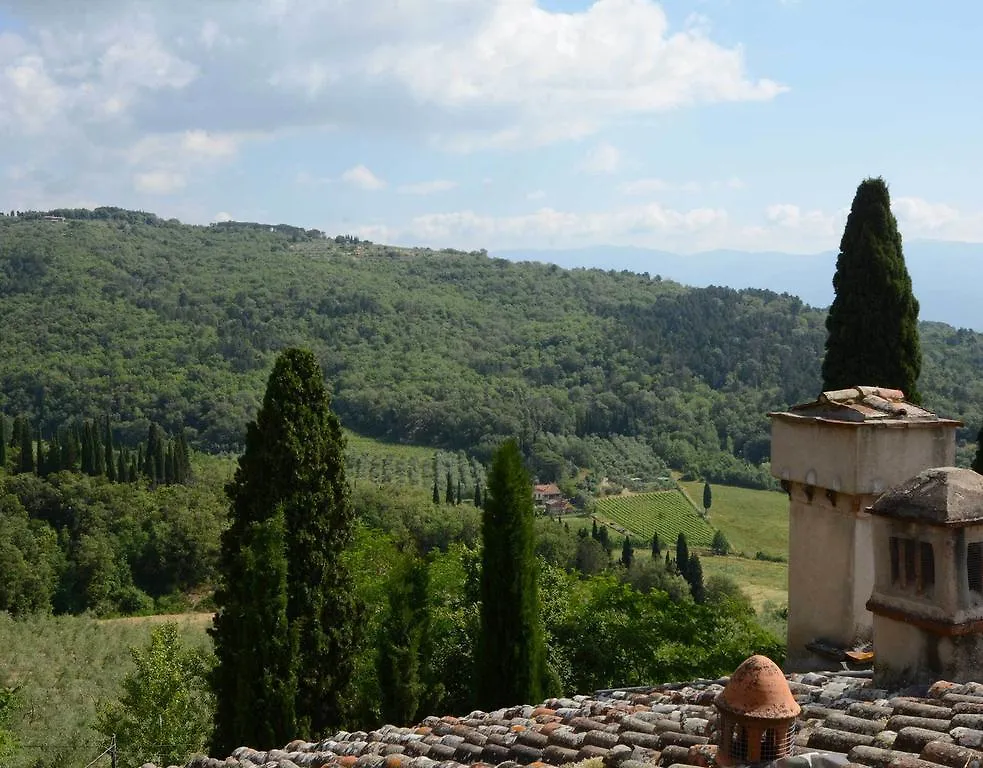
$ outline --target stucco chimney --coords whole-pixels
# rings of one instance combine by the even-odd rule
[[[871,639],[873,619],[866,606],[874,581],[871,523],[867,508],[886,490],[927,468],[955,463],[955,429],[961,425],[905,401],[902,391],[860,385],[852,389],[824,392],[813,402],[794,406],[785,412],[772,413],[771,471],[789,495],[788,650],[786,668],[792,672],[828,668],[830,661],[807,648],[818,642],[849,649]]]
[[[979,678],[979,663],[983,656],[983,477],[970,469],[943,467],[926,470],[881,496],[869,509],[873,517],[875,580],[868,606],[873,614],[874,674],[876,686],[895,689],[911,684],[926,683],[941,679],[962,683]]]

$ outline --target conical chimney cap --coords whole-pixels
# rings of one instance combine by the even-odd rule
[[[770,659],[762,655],[754,655],[744,661],[734,672],[725,688],[715,699],[715,703],[719,710],[741,717],[764,720],[788,720],[796,717],[801,713],[801,708],[792,695],[787,680],[778,666]]]

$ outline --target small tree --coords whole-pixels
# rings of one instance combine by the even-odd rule
[[[183,765],[191,755],[205,748],[210,731],[213,701],[207,685],[208,667],[207,657],[202,650],[185,646],[179,637],[177,624],[169,622],[154,629],[147,646],[130,648],[136,669],[125,677],[122,684],[123,693],[118,700],[98,704],[95,729],[107,737],[116,735],[122,766],[133,767],[149,762],[159,765]]]
[[[711,545],[712,552],[717,555],[725,555],[729,554],[731,547],[724,533],[719,529],[715,531]]]
[[[655,559],[660,557],[662,551],[661,546],[662,546],[657,532],[655,532],[652,539],[651,546],[651,550],[652,558]]]
[[[481,489],[480,483],[476,483],[475,487],[474,498],[474,506],[477,508],[481,508],[482,504],[482,500]]]
[[[0,687],[0,765],[6,765],[6,760],[16,747],[16,741],[12,733],[8,730],[7,726],[13,715],[17,702],[18,688]],[[4,417],[0,416],[0,421]]]
[[[437,476],[435,472],[434,477],[432,491],[432,501],[434,505],[440,505],[440,499]]]
[[[624,539],[621,558],[621,561],[625,568],[630,568],[633,560],[633,550],[629,536],[626,535]]]
[[[703,505],[705,513],[708,513],[712,503],[712,493],[710,483],[705,481],[704,485],[703,494]]]
[[[446,472],[445,500],[445,504],[450,505],[454,504],[454,486],[452,480],[451,471]]]

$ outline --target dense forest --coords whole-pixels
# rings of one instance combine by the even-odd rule
[[[185,434],[193,447],[212,452],[240,450],[244,423],[253,416],[275,352],[290,344],[313,348],[326,372],[334,407],[346,426],[365,435],[470,453],[483,462],[503,437],[516,435],[541,479],[556,479],[578,467],[591,468],[613,452],[600,444],[624,435],[659,457],[654,463],[637,456],[632,461],[654,467],[667,464],[717,482],[762,486],[768,484],[768,411],[817,396],[826,315],[791,296],[756,290],[692,289],[652,275],[507,262],[483,253],[392,248],[294,227],[230,223],[199,228],[119,209],[48,212],[62,221],[31,214],[0,217],[0,360],[0,411],[27,418],[46,440],[76,416],[111,414],[118,444],[136,446],[154,421],[170,434]],[[925,359],[920,387],[927,407],[967,422],[959,441],[972,442],[983,419],[983,335],[925,322],[920,328]]]

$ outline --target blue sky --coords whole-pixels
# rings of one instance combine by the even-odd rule
[[[200,223],[229,218],[290,223],[396,243],[495,249],[635,245],[687,253],[716,248],[813,252],[835,249],[855,187],[867,174],[886,177],[905,238],[983,241],[983,208],[978,181],[983,175],[983,55],[976,39],[983,26],[983,4],[962,0],[936,5],[910,0],[595,0],[173,0],[167,3],[112,0],[0,0],[0,171],[4,176],[2,208],[122,205]]]

